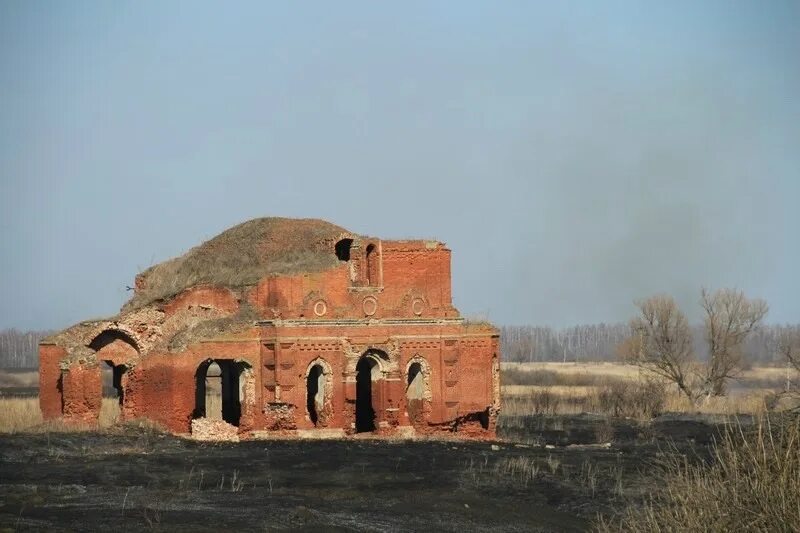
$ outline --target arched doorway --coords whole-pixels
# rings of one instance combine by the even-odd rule
[[[137,360],[139,354],[138,345],[130,334],[120,329],[108,329],[102,331],[93,338],[88,347],[95,352],[100,371],[100,386],[102,399],[98,415],[99,426],[106,427],[118,421],[122,415],[125,402],[124,394],[127,380],[126,372],[129,368],[128,362]]]
[[[312,361],[307,368],[306,375],[306,405],[308,418],[315,427],[327,427],[331,416],[333,412],[332,401],[333,389],[331,381],[332,375],[332,370],[330,365],[325,359],[318,357]]]
[[[119,421],[124,403],[124,392],[123,377],[127,369],[126,365],[122,364],[116,365],[110,360],[101,361],[102,399],[98,421],[99,427],[107,427],[112,425]]]
[[[127,368],[125,364],[115,365],[113,361],[105,360],[105,365],[101,367],[101,373],[103,385],[103,397],[115,399],[120,407],[124,404],[124,389],[122,381]]]
[[[373,402],[374,388],[379,382],[381,373],[379,364],[376,359],[370,355],[364,355],[357,364],[356,369],[356,432],[367,432],[376,430],[376,414]]]
[[[200,365],[196,373],[195,408],[192,418],[200,418],[221,419],[230,424],[238,426],[240,421],[245,390],[245,381],[241,378],[250,368],[249,364],[232,360],[213,360],[209,359]]]

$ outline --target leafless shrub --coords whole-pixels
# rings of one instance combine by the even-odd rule
[[[732,426],[715,446],[711,465],[694,463],[679,455],[671,456],[666,465],[663,486],[643,507],[629,507],[616,518],[600,518],[595,528],[602,532],[619,531],[658,532],[669,531],[753,531],[757,532],[800,531],[800,420],[799,416],[774,419],[764,418],[751,430],[737,425]]]
[[[559,396],[553,393],[547,388],[543,388],[543,389],[532,391],[527,398],[532,408],[532,414],[540,415],[541,414],[557,414],[560,402]]]
[[[645,380],[640,382],[626,382],[616,383],[599,390],[594,401],[597,411],[609,414],[616,417],[624,417],[640,419],[650,419],[659,415],[663,412],[666,401],[666,387],[662,382],[651,380]]]

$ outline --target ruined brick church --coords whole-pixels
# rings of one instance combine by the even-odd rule
[[[176,433],[189,434],[195,420],[207,417],[209,372],[212,367],[220,385],[221,418],[245,438],[280,434],[301,436],[344,435],[367,432],[406,436],[446,432],[474,438],[492,438],[499,409],[499,335],[490,324],[465,322],[451,302],[451,251],[441,242],[430,240],[386,240],[358,235],[325,221],[308,219],[260,218],[235,226],[179,257],[156,265],[136,276],[133,296],[115,317],[79,323],[43,341],[40,346],[40,404],[44,417],[96,425],[102,403],[104,371],[112,375],[122,419],[148,418]]]

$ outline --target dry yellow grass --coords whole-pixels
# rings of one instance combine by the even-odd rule
[[[608,362],[566,362],[568,363],[553,362],[519,363],[505,362],[501,364],[501,370],[512,369],[517,369],[529,371],[542,370],[547,370],[555,372],[571,374],[579,373],[598,374],[617,377],[634,377],[639,375],[639,369],[637,366]]]
[[[0,433],[38,432],[51,431],[75,431],[83,428],[72,426],[68,426],[59,421],[44,421],[40,411],[38,398],[0,398]],[[98,423],[101,428],[106,428],[116,424],[119,418],[120,408],[117,400],[104,398]]]
[[[569,362],[565,363],[555,362],[542,362],[538,363],[501,363],[501,371],[516,369],[530,372],[539,371],[548,371],[568,375],[584,375],[605,376],[613,378],[636,378],[642,375],[642,371],[638,366],[609,362]],[[784,382],[787,377],[787,367],[754,367],[743,371],[739,374],[739,380],[743,382],[764,381]],[[788,370],[790,381],[797,381],[797,376]]]
[[[504,363],[501,368],[505,375],[517,384],[502,385],[503,413],[507,415],[525,415],[535,413],[562,414],[575,414],[583,412],[605,413],[608,406],[602,396],[604,391],[624,383],[640,383],[648,376],[636,366],[604,362],[596,363]],[[663,411],[729,415],[740,414],[758,414],[766,411],[768,398],[775,392],[783,389],[787,380],[787,369],[778,367],[757,367],[742,372],[738,380],[731,382],[731,391],[727,396],[708,398],[694,405],[667,384],[663,392]],[[797,384],[799,380],[796,374],[788,373],[789,382]]]
[[[573,387],[565,386],[542,387],[536,386],[515,386],[504,387],[502,396],[503,414],[512,416],[532,414],[536,409],[531,404],[540,402],[544,394],[556,397],[556,402],[550,402],[554,409],[547,414],[578,414],[584,412],[603,412],[597,397],[602,388],[596,387],[577,386]],[[733,393],[725,397],[713,397],[694,405],[676,391],[667,391],[663,408],[664,412],[674,412],[733,415],[738,414],[759,414],[766,410],[765,400],[774,391],[767,389]]]
[[[566,398],[571,397],[581,397],[588,396],[596,392],[601,388],[598,386],[573,386],[561,385],[549,386],[527,385],[502,385],[501,390],[502,396],[526,396],[537,391],[546,390],[553,394]]]
[[[658,480],[658,489],[642,504],[633,504],[611,519],[600,517],[594,529],[600,532],[632,531],[645,532],[685,531],[689,532],[728,531],[776,532],[800,531],[800,418],[796,416],[757,417],[755,427],[729,426],[712,448],[713,460],[709,463],[693,461],[681,454],[668,455],[662,464],[663,472]]]

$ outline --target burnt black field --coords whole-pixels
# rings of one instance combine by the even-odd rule
[[[0,438],[0,530],[35,531],[136,531],[146,529],[169,531],[245,530],[250,531],[312,530],[327,531],[585,531],[599,512],[607,514],[645,495],[656,485],[659,459],[668,450],[703,455],[715,431],[710,425],[681,418],[666,418],[642,428],[625,420],[610,421],[596,417],[527,417],[500,431],[519,442],[387,441],[372,439],[283,441],[279,440],[212,444],[195,442],[131,426],[109,432],[11,435]],[[615,439],[610,447],[586,444],[601,436]]]

